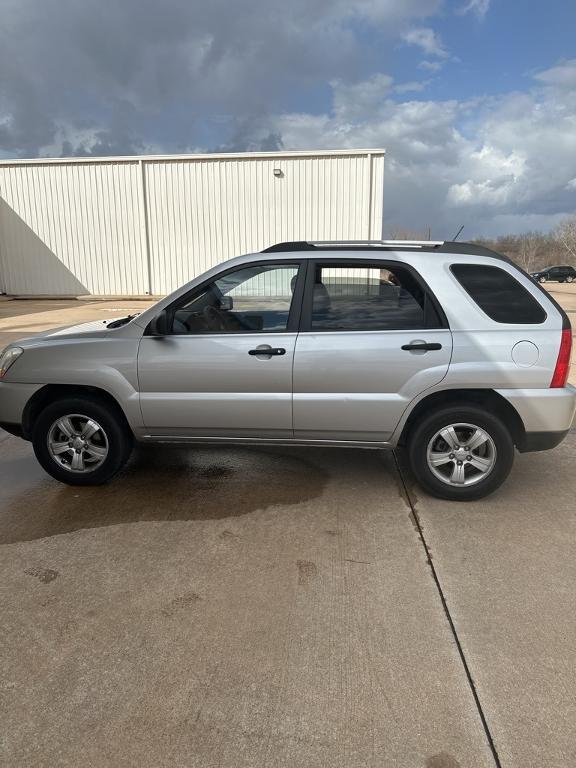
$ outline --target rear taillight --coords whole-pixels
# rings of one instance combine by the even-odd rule
[[[570,369],[570,362],[572,347],[572,330],[570,328],[562,330],[561,342],[555,369],[550,386],[552,388],[561,388],[565,386],[567,381]]]

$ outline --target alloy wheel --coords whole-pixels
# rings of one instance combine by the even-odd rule
[[[108,455],[109,445],[107,436],[100,424],[88,416],[80,414],[69,414],[58,418],[48,431],[47,444],[49,453],[53,460],[61,467],[75,473],[84,473],[93,471],[102,465]]]
[[[497,453],[494,441],[487,431],[475,425],[467,423],[455,423],[443,427],[434,434],[427,446],[427,460],[428,466],[433,475],[444,483],[454,487],[468,486],[473,485],[485,479],[494,468],[496,461]]]

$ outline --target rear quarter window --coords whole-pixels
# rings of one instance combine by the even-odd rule
[[[498,267],[486,265],[454,264],[450,268],[455,277],[464,289],[485,314],[493,320],[500,323],[517,324],[539,324],[545,321],[547,314],[537,300],[508,272]]]

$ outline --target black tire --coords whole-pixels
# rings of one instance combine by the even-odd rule
[[[545,283],[546,281],[546,277],[544,276],[542,276],[538,278],[538,282],[541,283]]]
[[[510,433],[501,420],[487,411],[473,404],[462,404],[457,406],[446,407],[432,412],[421,420],[410,432],[407,442],[408,456],[411,468],[416,480],[422,488],[435,497],[457,501],[469,501],[483,498],[497,489],[506,479],[512,467],[514,458],[514,445]],[[428,447],[430,442],[442,428],[455,424],[469,424],[479,428],[489,435],[495,448],[495,455],[493,467],[486,475],[473,484],[456,486],[440,479],[434,474],[428,463]],[[474,468],[470,467],[469,477],[479,474]],[[447,468],[447,474],[454,467],[453,460]]]
[[[50,404],[41,412],[34,425],[32,432],[32,442],[36,457],[46,472],[59,481],[69,485],[80,486],[101,485],[111,480],[127,462],[132,451],[134,438],[122,414],[99,399],[90,397],[71,397],[58,400]],[[49,437],[56,422],[62,418],[73,414],[84,416],[96,422],[101,429],[95,434],[105,446],[107,454],[95,468],[80,472],[66,467],[64,463],[74,451],[67,451],[66,456],[57,461],[51,453],[49,447]],[[82,423],[74,419],[75,424]]]

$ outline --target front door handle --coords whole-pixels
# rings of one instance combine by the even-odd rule
[[[418,341],[415,341],[408,344],[402,345],[401,349],[407,351],[431,351],[443,349],[441,343],[430,343]]]
[[[268,345],[262,345],[262,346],[249,350],[248,354],[252,356],[281,356],[286,354],[286,348],[273,348]]]

